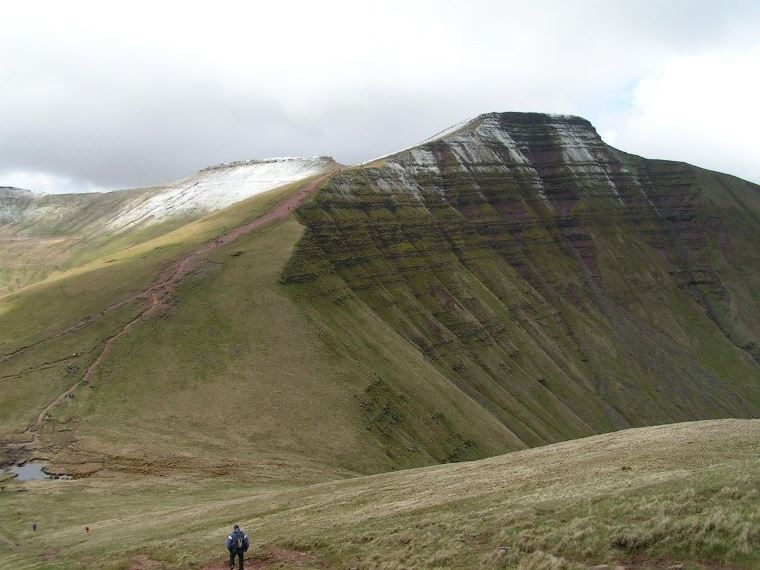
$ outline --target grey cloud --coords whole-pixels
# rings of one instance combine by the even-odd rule
[[[306,39],[291,33],[291,21],[252,22],[249,36],[239,22],[232,42],[222,35],[204,35],[204,20],[223,26],[235,14],[195,14],[195,24],[183,26],[183,3],[163,14],[176,19],[150,23],[153,34],[142,37],[138,31],[81,26],[81,33],[68,33],[65,28],[37,31],[32,20],[11,22],[0,41],[0,173],[17,170],[53,174],[87,185],[122,188],[160,183],[179,178],[210,164],[248,158],[300,154],[330,154],[343,163],[356,163],[411,145],[456,122],[481,112],[509,110],[564,112],[604,118],[606,129],[615,130],[616,108],[626,106],[639,79],[658,71],[661,59],[722,47],[730,42],[759,40],[739,37],[760,20],[757,5],[751,2],[725,3],[647,0],[634,3],[588,0],[584,2],[461,2],[388,3],[380,29],[356,3],[357,15],[332,1],[323,5],[324,19],[299,29]],[[281,27],[280,36],[265,27]]]

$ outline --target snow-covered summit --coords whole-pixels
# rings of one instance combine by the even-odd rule
[[[62,194],[46,194],[14,188],[0,187],[0,222],[13,225],[13,231],[65,233],[75,228],[77,233],[84,235],[105,231],[118,232],[129,228],[168,220],[173,217],[193,218],[223,208],[250,197],[308,177],[335,169],[338,165],[332,158],[321,156],[283,157],[234,162],[208,167],[186,178],[162,186],[102,193]]]
[[[518,176],[522,184],[532,186],[536,194],[551,210],[554,206],[548,200],[545,187],[545,178],[551,180],[559,170],[568,171],[587,180],[586,191],[609,195],[615,200],[619,200],[617,189],[612,181],[616,175],[610,163],[610,148],[602,140],[590,122],[578,116],[537,113],[511,112],[491,112],[459,123],[433,136],[419,145],[389,156],[385,164],[395,178],[393,182],[381,181],[389,190],[401,189],[421,200],[421,192],[416,177],[421,175],[430,180],[442,180],[438,186],[430,186],[444,196],[448,190],[442,175],[486,173],[511,178]]]
[[[417,146],[391,155],[391,162],[396,162],[414,170],[438,170],[441,166],[439,158],[441,148],[449,148],[448,160],[459,164],[461,169],[478,168],[482,165],[492,168],[496,165],[505,172],[512,167],[531,167],[536,158],[534,150],[538,149],[540,154],[553,147],[572,168],[582,168],[589,164],[595,164],[606,161],[606,147],[594,128],[587,120],[577,116],[539,113],[511,112],[493,112],[483,114],[455,125],[422,142]],[[551,161],[558,159],[552,155]]]
[[[423,141],[417,146],[419,146],[433,142],[453,134],[467,127],[482,117],[482,115],[479,115],[453,125],[445,129]]]
[[[332,157],[312,156],[308,157],[282,157],[233,162],[208,167],[189,177],[155,189],[126,204],[110,222],[112,229],[122,229],[147,221],[157,221],[174,215],[197,214],[220,209],[255,195],[332,169],[336,164]]]

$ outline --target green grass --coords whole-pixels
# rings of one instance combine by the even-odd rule
[[[160,269],[186,252],[223,232],[265,212],[297,186],[289,186],[261,195],[163,236],[51,278],[0,299],[0,353],[9,354],[21,347],[32,346],[28,351],[3,362],[0,433],[19,431],[32,421],[46,403],[78,379],[97,355],[102,342],[137,314],[139,307],[137,300],[102,318],[97,316],[108,305],[125,298],[153,282]],[[189,335],[195,344],[183,342],[188,332],[195,329],[213,331],[220,325],[228,332],[237,327],[234,333],[248,344],[251,321],[269,329],[259,313],[241,312],[246,317],[224,325],[228,317],[222,313],[206,314],[203,305],[192,308],[192,313],[182,313],[182,305],[193,297],[193,288],[203,282],[203,272],[226,260],[239,261],[230,265],[231,278],[240,281],[229,290],[224,285],[218,298],[223,310],[235,315],[238,296],[256,297],[259,291],[248,289],[254,280],[240,274],[240,266],[250,268],[251,257],[235,256],[239,250],[227,248],[216,261],[212,260],[179,295],[172,314],[140,326],[136,332],[119,341],[112,360],[107,360],[89,388],[80,390],[76,398],[58,409],[46,431],[53,434],[62,429],[91,426],[96,433],[104,426],[104,439],[111,426],[112,404],[131,400],[157,402],[155,389],[164,395],[172,390],[170,383],[163,386],[147,383],[150,378],[179,377],[178,389],[187,391],[186,380],[192,377],[196,383],[208,380],[215,373],[217,364],[206,363],[208,337]],[[291,223],[259,251],[256,263],[265,270],[269,290],[277,289],[277,259],[285,258],[300,234],[300,225]],[[185,350],[201,359],[196,370],[183,369],[181,354],[163,370],[159,367],[164,357],[172,359],[172,337],[180,340],[179,351]],[[218,393],[221,401],[232,391],[232,379],[224,376],[218,385],[206,387],[195,395],[201,410],[207,393]],[[90,316],[95,317],[92,324],[73,333],[45,342],[48,338],[79,320]],[[222,364],[239,348],[231,344],[212,356]],[[163,429],[174,422],[168,416],[160,418],[158,433],[167,436],[172,429]],[[132,351],[134,343],[145,348],[146,354],[137,358],[119,351]],[[212,338],[212,349],[233,338],[223,335]],[[226,409],[220,413],[226,431],[232,411]],[[182,395],[178,393],[174,415],[181,415]],[[86,416],[92,412],[93,419],[102,413],[102,425]],[[269,306],[263,297],[256,309]],[[116,377],[112,386],[102,380]],[[142,410],[135,408],[138,417]]]
[[[614,179],[624,205],[611,197],[608,183],[591,176],[571,175],[567,167],[546,174],[556,200],[574,203],[563,215],[536,205],[535,185],[519,176],[477,168],[459,168],[442,143],[436,146],[442,171],[407,173],[418,184],[415,196],[391,167],[383,165],[340,173],[298,217],[308,228],[285,269],[284,279],[321,299],[357,299],[424,353],[441,375],[483,407],[481,413],[505,425],[522,443],[530,446],[627,427],[716,417],[757,417],[760,406],[757,347],[759,310],[750,292],[756,288],[756,249],[749,244],[760,232],[758,194],[751,184],[716,174],[709,176],[687,165],[615,156],[633,170],[641,168],[638,179],[622,175]],[[322,302],[318,307],[326,320],[334,309]],[[713,195],[719,197],[720,211],[705,203]]]
[[[574,568],[593,563],[677,563],[752,566],[756,535],[756,422],[728,422],[660,428],[556,445],[479,463],[363,478],[358,476],[474,459],[626,427],[705,418],[758,416],[760,397],[752,342],[758,337],[752,188],[667,163],[650,164],[657,185],[646,188],[662,209],[673,206],[673,222],[658,214],[635,187],[619,187],[630,207],[623,211],[596,185],[584,196],[567,169],[560,171],[568,199],[581,196],[563,220],[536,204],[535,188],[520,176],[419,174],[424,199],[386,189],[393,170],[382,161],[377,168],[346,169],[293,218],[276,222],[216,251],[182,283],[168,308],[119,338],[89,384],[56,408],[44,426],[40,451],[58,472],[93,476],[70,483],[5,484],[0,534],[21,545],[6,552],[8,563],[45,567],[131,567],[141,555],[173,567],[204,567],[233,518],[256,532],[256,557],[286,564],[308,551],[304,564],[373,567],[449,567]],[[264,194],[179,228],[167,227],[84,243],[57,273],[0,299],[0,440],[15,442],[44,406],[79,378],[107,339],[140,311],[137,300],[101,317],[104,308],[143,289],[169,264],[224,232],[260,215],[296,188],[297,184]],[[726,223],[709,216],[694,181],[720,186],[751,210],[727,230],[737,205],[723,194],[714,205]],[[28,520],[47,515],[44,550],[29,544]],[[93,324],[59,338],[55,333],[88,316]],[[54,247],[40,264],[60,263]],[[85,523],[104,532],[82,536]],[[433,188],[445,185],[448,203]],[[35,260],[22,258],[34,275]],[[4,358],[25,345],[23,355]]]
[[[234,477],[206,479],[201,475],[156,477],[134,475],[61,482],[5,483],[0,499],[4,515],[0,531],[15,547],[0,546],[0,563],[9,568],[129,568],[141,555],[157,562],[156,568],[222,568],[224,538],[233,522],[240,522],[253,539],[249,558],[268,560],[272,567],[288,567],[286,553],[308,553],[306,567],[417,568],[586,568],[600,564],[638,564],[638,568],[684,564],[684,568],[716,567],[755,568],[760,561],[760,447],[760,420],[724,420],[635,429],[528,450],[474,462],[445,465],[297,487],[274,487],[236,481]],[[29,526],[33,519],[41,525],[35,537]]]
[[[601,299],[592,289],[555,222],[530,213],[525,228],[505,232],[500,214],[509,200],[528,206],[517,193],[519,181],[484,175],[479,192],[468,179],[455,177],[448,181],[454,208],[429,195],[427,207],[409,196],[381,193],[376,186],[387,173],[382,167],[338,174],[340,184],[351,184],[352,195],[342,195],[333,182],[298,214],[301,224],[289,218],[220,249],[183,283],[169,310],[120,338],[88,387],[58,408],[44,430],[49,440],[68,444],[54,456],[58,470],[145,469],[187,471],[219,461],[223,471],[260,474],[259,464],[282,463],[286,480],[315,480],[484,457],[526,447],[625,427],[699,418],[757,415],[756,363],[742,354],[676,281],[642,235],[630,232],[620,212],[601,222],[593,216],[599,200],[592,195],[577,206],[583,227],[573,231],[594,241]],[[120,250],[0,300],[0,341],[3,352],[40,339],[151,282],[161,267],[219,234],[263,212],[297,185],[255,198],[147,242]],[[40,346],[8,362],[1,429],[11,438],[72,380],[66,367],[87,368],[102,341],[139,309],[135,302],[82,331]],[[294,475],[293,465],[303,465],[304,476]]]
[[[319,465],[331,477],[337,472],[373,472],[401,466],[430,464],[455,451],[456,446],[471,437],[493,442],[486,452],[495,453],[504,449],[501,441],[510,436],[500,425],[478,418],[476,406],[460,397],[424,358],[358,303],[349,301],[321,312],[318,301],[310,311],[277,281],[281,270],[303,228],[289,219],[221,249],[181,288],[169,315],[141,327],[139,333],[121,338],[107,362],[95,376],[91,387],[59,410],[59,422],[77,422],[78,444],[68,451],[81,461],[90,456],[104,456],[116,464],[137,453],[186,465],[185,470],[209,457],[250,465],[251,476],[261,474],[256,466],[265,460]],[[446,424],[453,415],[456,431]]]
[[[280,284],[280,275],[304,229],[293,218],[267,227],[216,251],[179,289],[170,309],[120,338],[89,384],[54,410],[43,431],[45,442],[53,446],[53,465],[61,472],[89,473],[95,470],[188,473],[200,470],[237,474],[247,480],[314,481],[493,454],[525,446],[493,418],[479,414],[479,407],[442,376],[428,360],[355,297],[336,301],[311,297],[302,287]],[[202,221],[27,288],[0,301],[3,352],[44,339],[82,316],[97,314],[103,307],[149,284],[159,269],[182,253],[263,212],[296,185],[248,201]],[[32,421],[42,407],[78,379],[98,353],[100,343],[136,314],[137,301],[77,332],[33,347],[21,356],[10,359],[5,368],[2,430],[8,440]]]

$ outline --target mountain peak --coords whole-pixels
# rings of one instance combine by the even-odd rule
[[[606,178],[605,170],[614,149],[605,144],[589,120],[576,116],[539,113],[509,112],[493,112],[482,114],[451,127],[424,141],[417,146],[392,155],[389,160],[417,172],[425,171],[431,174],[447,171],[469,171],[487,168],[494,168],[505,173],[514,169],[525,170],[526,175],[534,179],[535,186],[540,189],[543,185],[540,172],[565,168],[576,172],[594,170],[600,178]]]
[[[422,146],[439,140],[473,131],[484,125],[491,127],[495,126],[508,131],[512,129],[551,127],[557,129],[570,128],[588,131],[598,137],[595,129],[589,121],[579,116],[571,115],[531,112],[487,112],[463,121],[443,130],[422,142],[417,146]]]
[[[338,164],[329,156],[302,156],[298,157],[280,157],[233,162],[207,167],[188,177],[165,185],[105,194],[86,194],[48,195],[27,190],[0,187],[0,221],[48,232],[69,231],[51,223],[57,224],[62,220],[80,220],[76,230],[84,235],[94,232],[118,232],[138,226],[144,226],[177,218],[190,219],[228,206],[266,191],[338,168]],[[35,206],[43,196],[45,201],[45,209]]]
[[[534,112],[518,112],[509,111],[505,112],[489,112],[477,116],[475,120],[492,119],[496,119],[505,124],[533,125],[550,124],[583,124],[591,126],[589,121],[579,116],[575,115]]]

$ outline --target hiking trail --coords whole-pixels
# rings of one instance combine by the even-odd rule
[[[134,301],[143,301],[143,306],[135,317],[104,339],[94,350],[98,355],[85,371],[81,378],[72,384],[46,405],[22,434],[29,439],[18,443],[5,443],[4,448],[15,450],[17,456],[22,452],[29,453],[39,445],[41,429],[47,416],[81,385],[89,383],[95,372],[106,359],[118,339],[168,306],[179,285],[204,261],[217,250],[267,225],[286,218],[337,171],[331,171],[305,183],[282,200],[276,203],[273,208],[242,225],[221,234],[212,240],[189,252],[167,266],[153,283],[140,291],[106,307],[95,315],[86,317],[47,337],[6,354],[0,355],[0,362],[6,361],[44,343],[57,339],[87,327],[105,316]],[[48,362],[34,368],[44,367]]]

